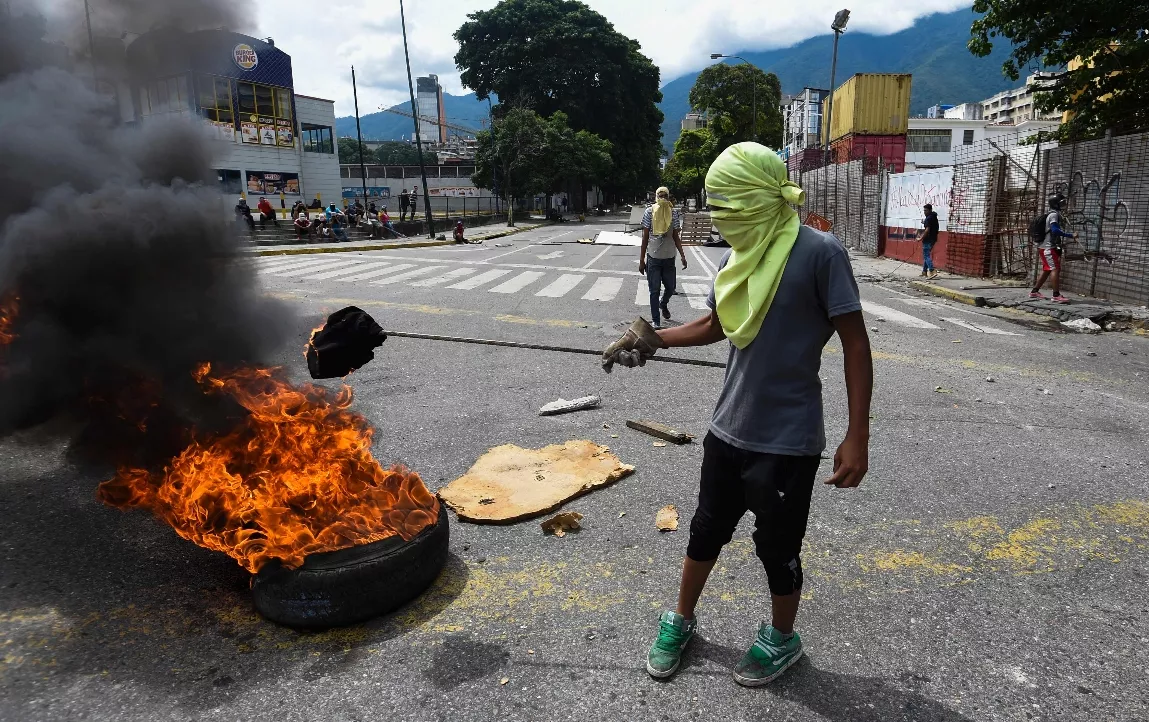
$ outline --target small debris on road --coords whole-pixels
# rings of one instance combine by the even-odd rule
[[[1042,393],[1045,395],[1052,395],[1052,393],[1049,389],[1045,388],[1047,389],[1042,389]]]
[[[622,518],[622,517],[626,516],[626,512],[624,511],[620,512],[619,513],[618,518]]]
[[[1080,318],[1069,321],[1064,321],[1060,324],[1066,328],[1082,333],[1095,334],[1101,332],[1101,327],[1088,318]]]
[[[619,435],[617,434],[610,434],[610,437],[613,438],[619,438]]]
[[[995,381],[994,377],[991,375],[985,377],[985,381],[989,383],[994,383]]]
[[[544,521],[540,525],[544,533],[551,534],[557,537],[564,537],[568,531],[576,531],[582,528],[580,523],[583,518],[583,514],[576,512],[564,512]]]
[[[1098,353],[1090,351],[1085,354],[1088,357],[1096,357]]]
[[[958,344],[962,343],[962,340],[958,339],[954,340],[951,343]]]
[[[878,331],[878,327],[876,326],[872,326],[871,325],[870,330],[873,333],[877,333]]]
[[[660,423],[651,421],[643,420],[638,421],[628,420],[626,422],[627,427],[634,429],[679,445],[689,443],[695,437],[686,433],[672,428]]]
[[[653,446],[656,447],[665,447],[667,443],[659,441],[655,441],[657,442],[653,442]]]
[[[596,408],[601,402],[601,398],[595,395],[591,395],[571,400],[567,400],[560,398],[541,407],[539,411],[539,415],[544,416],[561,414],[581,410]]]
[[[509,678],[505,677],[500,679],[499,684],[501,685],[505,685],[509,683]]]
[[[663,532],[674,531],[678,529],[679,516],[677,508],[673,504],[669,504],[657,510],[655,521],[656,528]]]
[[[1055,485],[1051,483],[1049,485],[1048,483],[1048,488],[1051,490],[1055,489]]]
[[[947,394],[952,393],[952,391],[941,386],[938,386],[934,388],[935,393],[940,393]]]

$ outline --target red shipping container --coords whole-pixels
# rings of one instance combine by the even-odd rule
[[[883,166],[888,167],[892,166],[893,172],[898,173],[904,172],[906,147],[906,135],[866,135],[850,134],[834,141],[831,145],[832,162],[838,164],[865,158],[864,172],[870,174],[877,173],[879,157]]]

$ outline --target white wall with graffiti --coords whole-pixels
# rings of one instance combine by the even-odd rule
[[[931,204],[939,219],[940,230],[945,231],[950,216],[953,180],[953,167],[938,168],[913,171],[889,175],[885,211],[885,220],[883,225],[902,228],[919,228],[923,217],[922,205]]]

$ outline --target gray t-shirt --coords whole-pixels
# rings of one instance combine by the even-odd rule
[[[1056,241],[1051,228],[1055,222],[1059,228],[1063,227],[1065,222],[1062,214],[1058,211],[1049,211],[1046,216],[1045,227],[1045,233],[1039,248],[1044,249],[1051,249],[1056,247]]]
[[[650,234],[647,249],[647,255],[652,258],[661,259],[674,258],[677,252],[674,244],[673,235],[674,228],[681,231],[683,223],[679,210],[676,206],[672,212],[672,222],[670,227],[663,235],[655,235],[652,229],[652,213],[653,207],[648,207],[644,213],[641,223],[642,228],[649,230]]]
[[[819,372],[822,350],[835,331],[831,318],[861,309],[859,291],[846,250],[836,236],[801,225],[776,294],[756,338],[743,350],[731,345],[724,385],[709,429],[718,438],[738,448],[756,452],[803,456],[819,455],[826,446]],[[716,308],[713,287],[707,302],[711,309]],[[731,252],[727,252],[719,268],[725,267]]]

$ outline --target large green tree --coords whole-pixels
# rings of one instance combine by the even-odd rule
[[[707,170],[720,151],[718,140],[707,127],[699,130],[686,130],[681,133],[675,144],[674,151],[663,171],[663,183],[676,195],[682,197],[696,195],[702,190]]]
[[[1133,0],[1090,0],[1086,2],[1046,2],[1039,0],[975,0],[972,10],[983,15],[972,23],[969,50],[982,58],[992,51],[995,37],[1011,43],[1011,52],[1003,67],[1003,75],[1018,81],[1024,69],[1034,66],[1062,69],[1052,84],[1035,96],[1035,105],[1044,110],[1064,109],[1072,112],[1072,119],[1060,129],[1066,137],[1089,137],[1111,127],[1119,131],[1149,127],[1149,3]],[[1070,63],[1081,66],[1068,71]]]
[[[608,177],[613,164],[610,154],[611,146],[610,142],[586,130],[575,131],[570,125],[566,114],[559,110],[544,120],[544,148],[537,167],[543,189],[552,194],[560,192],[572,181],[577,182],[585,193],[588,184],[601,183]]]
[[[638,43],[616,31],[607,19],[576,0],[504,0],[490,10],[472,13],[454,35],[460,47],[455,59],[463,83],[485,99],[490,93],[529,106],[546,118],[558,110],[566,114],[571,128],[589,131],[610,142],[613,170],[602,185],[609,194],[626,195],[641,193],[657,181],[661,151],[659,70],[641,51]]]
[[[547,140],[547,124],[532,109],[519,107],[507,110],[493,124],[491,129],[477,133],[476,169],[471,181],[478,187],[490,188],[507,201],[508,225],[514,226],[513,199],[532,195],[545,189],[547,180],[543,172]]]
[[[384,141],[374,150],[374,162],[385,165],[416,165],[420,162],[418,150],[414,144],[401,141]],[[438,163],[437,154],[424,148],[423,153],[423,161],[427,164],[434,165]]]
[[[372,162],[371,152],[359,144],[356,139],[347,137],[340,137],[337,143],[339,162],[344,164],[357,163],[361,162],[361,157],[365,159],[365,162]]]
[[[689,94],[689,102],[694,110],[706,113],[709,119],[709,128],[718,143],[718,152],[738,141],[756,140],[770,148],[779,148],[782,142],[783,124],[781,109],[781,85],[777,76],[746,63],[734,64],[719,63],[708,66],[698,76]]]

